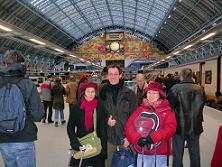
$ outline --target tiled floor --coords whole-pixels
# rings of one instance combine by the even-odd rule
[[[37,162],[37,167],[68,167],[69,151],[69,143],[66,131],[66,125],[60,125],[56,128],[53,124],[47,124],[37,123],[39,131],[38,136],[38,141],[36,142]],[[205,106],[204,113],[204,130],[205,130],[201,136],[200,140],[201,150],[201,167],[210,167],[210,163],[214,150],[217,137],[217,134],[219,126],[222,125],[222,113],[214,109]],[[189,162],[188,151],[186,148],[184,156],[184,167],[189,167]],[[66,106],[65,117],[68,118],[68,106]],[[0,167],[3,167],[2,159],[0,159]]]

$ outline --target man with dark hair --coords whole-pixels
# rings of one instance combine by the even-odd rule
[[[33,121],[39,122],[41,119],[44,113],[43,107],[41,101],[34,83],[29,79],[25,78],[26,71],[25,60],[21,53],[17,51],[8,51],[4,56],[3,60],[5,67],[0,70],[0,89],[3,90],[6,85],[16,85],[20,91],[20,95],[22,95],[24,99],[25,109],[25,119],[24,128],[14,133],[8,133],[0,132],[0,151],[4,161],[6,167],[36,167],[35,150],[34,141],[37,140],[37,128]],[[4,95],[1,94],[0,99],[4,99]],[[1,113],[2,115],[4,111],[4,107],[3,110]],[[10,104],[11,106],[16,105],[14,104]]]
[[[190,161],[191,167],[200,167],[200,154],[199,141],[200,135],[203,131],[203,125],[202,127],[203,117],[203,109],[205,101],[205,94],[203,88],[193,82],[193,74],[192,70],[188,68],[184,68],[180,73],[179,77],[181,82],[173,86],[168,94],[168,99],[172,108],[173,108],[176,114],[177,126],[176,132],[173,138],[173,167],[182,167],[183,165],[184,142],[187,140],[190,157]]]
[[[117,146],[123,145],[122,149],[123,148],[127,148],[129,144],[125,136],[124,129],[126,123],[131,114],[136,110],[137,104],[136,96],[134,92],[128,88],[124,86],[124,83],[122,79],[121,81],[122,75],[122,70],[119,66],[115,65],[111,65],[109,66],[108,67],[108,80],[109,82],[103,85],[100,91],[100,94],[101,100],[105,107],[107,112],[108,117],[107,121],[108,127],[107,131],[108,137],[108,158],[106,164],[108,166],[110,166],[111,161],[113,152],[117,150]]]

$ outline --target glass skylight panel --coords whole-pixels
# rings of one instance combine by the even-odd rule
[[[106,0],[92,0],[92,1],[95,6],[98,5],[106,3]]]
[[[119,11],[111,11],[111,14],[114,16],[123,16],[123,13]]]
[[[122,5],[122,1],[121,3],[122,0],[108,0],[108,2],[110,6],[113,5],[117,5],[121,6]]]
[[[59,1],[61,2],[57,1],[55,2],[59,7],[59,8],[63,9],[71,5],[72,4],[68,1],[63,2],[65,1]]]
[[[125,7],[124,8],[124,12],[129,13],[130,13],[134,14],[135,12],[135,8]]]
[[[124,19],[116,17],[113,21],[115,22],[113,23],[118,23],[119,25],[119,22],[122,26],[123,20]]]
[[[126,19],[130,19],[134,20],[134,16],[136,16],[128,13],[125,13],[125,17]]]
[[[100,18],[102,22],[111,21],[111,18],[109,17],[102,17]]]
[[[138,9],[136,15],[143,18],[147,18],[149,15],[150,14],[139,10]]]
[[[96,11],[108,11],[108,10],[107,6],[101,5],[96,7]]]
[[[83,19],[82,17],[77,19],[73,18],[75,24],[76,23],[77,25],[81,24],[86,23],[85,19]]]
[[[123,3],[124,6],[127,6],[136,7],[136,3],[135,0],[124,0]]]
[[[104,11],[102,12],[98,12],[100,18],[101,17],[108,17],[110,20],[110,15],[108,11]]]
[[[134,28],[134,24],[131,22],[125,22],[125,26],[132,28]]]
[[[112,21],[106,21],[102,23],[104,24],[102,25],[107,26],[111,26],[112,25]]]
[[[73,6],[69,6],[67,7],[66,7],[62,9],[64,13],[65,12],[67,14],[72,14],[73,12],[73,8],[74,10]]]
[[[91,7],[92,7],[92,5],[90,1],[91,0],[84,0],[86,1],[81,1],[78,3],[77,4],[80,9],[85,9]]]
[[[47,4],[49,5],[45,5],[44,8],[41,8],[37,9],[44,13],[47,14],[48,11],[55,10],[57,7],[53,4]]]
[[[77,37],[77,39],[83,36],[82,32],[80,31],[73,31],[73,35],[74,35],[76,39]]]

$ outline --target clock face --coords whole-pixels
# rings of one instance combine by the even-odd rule
[[[110,48],[112,51],[116,51],[120,49],[120,46],[118,42],[113,42],[110,44]]]

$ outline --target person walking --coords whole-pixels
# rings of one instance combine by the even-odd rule
[[[200,151],[199,140],[200,136],[203,131],[203,125],[202,127],[203,117],[203,109],[205,102],[205,94],[204,89],[200,86],[194,83],[192,70],[189,68],[185,68],[181,70],[179,77],[180,77],[180,82],[172,87],[169,92],[167,97],[169,101],[171,106],[175,112],[177,121],[177,127],[175,135],[173,137],[173,167],[182,167],[183,165],[184,144],[186,140],[187,141],[190,158],[190,167],[201,167],[200,160]]]
[[[145,93],[145,97],[142,102],[142,103],[130,117],[127,122],[125,128],[125,133],[127,138],[129,142],[133,144],[134,148],[138,154],[137,159],[137,167],[150,167],[148,166],[162,167],[167,165],[167,159],[168,153],[172,154],[171,139],[176,129],[176,120],[175,115],[172,109],[170,108],[168,100],[166,98],[166,94],[163,89],[162,85],[157,82],[152,82],[144,89]]]
[[[5,65],[0,71],[0,89],[9,84],[15,84],[19,89],[21,93],[19,94],[23,96],[23,99],[17,99],[16,103],[17,102],[24,99],[23,103],[25,104],[25,121],[24,128],[14,133],[12,131],[8,133],[0,132],[0,152],[2,156],[4,163],[5,167],[36,167],[36,158],[35,145],[34,143],[37,139],[37,128],[34,122],[40,122],[44,114],[44,110],[36,87],[34,83],[29,79],[25,78],[26,72],[25,58],[23,56],[20,52],[15,50],[10,50],[12,51],[7,51],[3,58],[3,61]],[[2,122],[4,112],[9,112],[4,110],[1,102],[1,112],[0,119]],[[12,106],[16,104],[9,104],[10,110],[14,107],[19,107],[17,106]],[[2,100],[5,94],[1,93],[0,96],[0,100]],[[2,104],[6,107],[8,104]],[[20,115],[17,115],[18,120],[19,119]],[[17,98],[15,97],[9,97],[12,98]]]
[[[124,86],[124,81],[120,78],[122,78],[122,70],[119,66],[115,65],[112,65],[108,66],[108,80],[109,82],[103,85],[100,90],[100,96],[101,100],[105,107],[109,118],[107,122],[108,126],[107,132],[108,134],[108,158],[106,162],[106,166],[110,166],[110,164],[112,160],[112,156],[113,154],[122,143],[123,141],[123,149],[128,147],[129,143],[125,136],[124,130],[125,124],[130,116],[135,110],[137,106],[137,102],[135,93],[131,90],[128,88]]]
[[[77,138],[81,138],[94,131],[95,130],[98,137],[100,138],[101,142],[102,149],[100,154],[96,156],[87,159],[83,159],[82,164],[82,166],[103,167],[105,167],[105,160],[107,157],[107,125],[106,123],[107,117],[104,106],[101,103],[96,97],[96,93],[97,85],[92,82],[88,82],[90,83],[85,83],[83,86],[84,95],[83,96],[77,104],[71,106],[71,111],[69,117],[67,129],[68,137],[69,135],[70,145],[72,149],[78,151],[80,150],[82,146]],[[74,167],[78,167],[80,162],[80,160],[72,157],[70,162],[70,166]],[[93,122],[93,117],[95,110],[96,112],[96,123],[97,121],[96,129],[92,128],[94,127]]]

